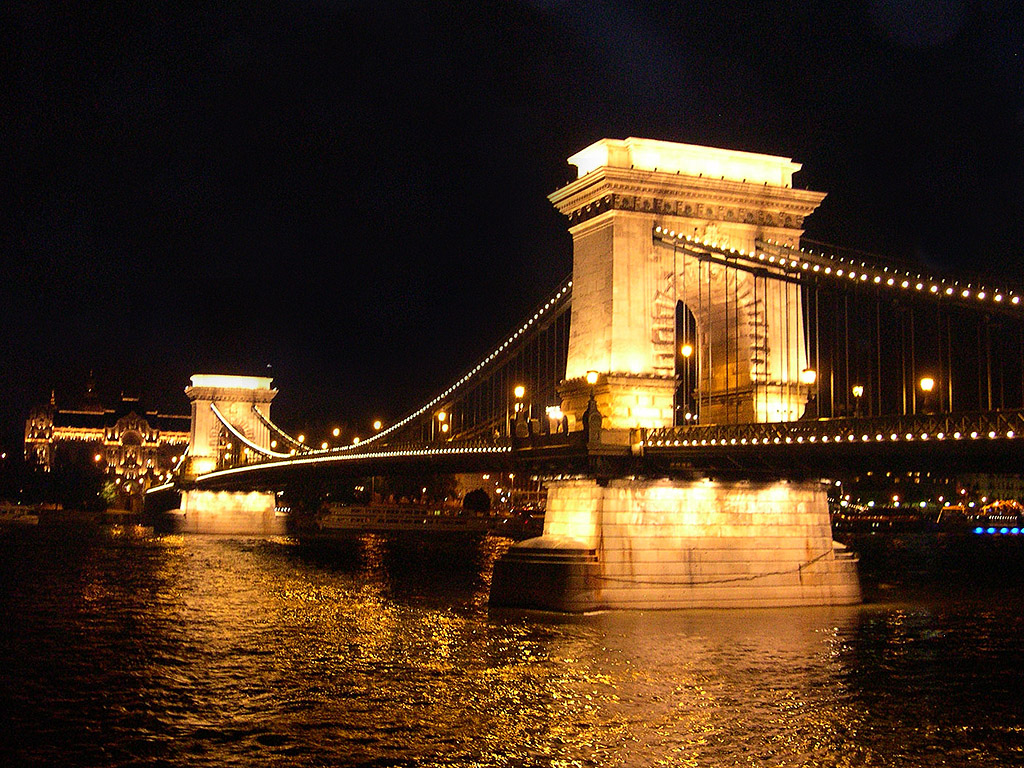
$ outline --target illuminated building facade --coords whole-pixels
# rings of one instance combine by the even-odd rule
[[[189,415],[173,415],[143,410],[138,398],[122,396],[116,407],[105,407],[98,399],[90,382],[85,399],[76,409],[58,408],[53,393],[47,405],[33,410],[25,423],[25,460],[46,472],[61,466],[90,463],[101,465],[107,478],[116,484],[119,495],[137,498],[149,487],[170,473],[188,445],[191,421]]]

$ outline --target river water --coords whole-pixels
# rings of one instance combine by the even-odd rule
[[[286,538],[267,540],[149,534],[130,530],[40,528],[0,532],[0,707],[5,710],[0,765],[608,766],[1024,766],[1024,604],[1015,585],[987,574],[981,589],[959,578],[912,587],[879,585],[865,606],[827,609],[605,613],[579,617],[489,612],[486,601],[492,562],[511,542],[496,538],[446,545],[368,536],[343,545],[310,545]]]

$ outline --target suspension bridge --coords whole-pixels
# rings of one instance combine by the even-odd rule
[[[573,239],[573,274],[484,357],[413,412],[354,446],[316,450],[282,431],[270,418],[271,380],[249,377],[196,376],[187,392],[193,404],[192,441],[173,482],[194,520],[267,515],[268,492],[305,477],[363,477],[412,470],[456,472],[516,469],[546,480],[548,500],[543,537],[517,545],[496,565],[493,604],[575,610],[603,607],[672,607],[848,603],[860,600],[854,558],[832,541],[822,478],[832,471],[919,468],[941,471],[1016,471],[1024,458],[1024,312],[1021,293],[1004,286],[942,275],[801,239],[804,224],[825,194],[793,188],[799,165],[785,158],[640,139],[603,140],[570,157],[579,177],[549,197],[567,219]]]

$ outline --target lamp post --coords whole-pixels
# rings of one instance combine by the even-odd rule
[[[851,391],[854,398],[854,415],[858,418],[862,416],[861,407],[861,399],[864,393],[864,386],[857,384],[852,386]]]
[[[693,416],[691,406],[691,378],[690,373],[691,359],[694,352],[694,348],[692,344],[688,342],[684,342],[680,348],[680,354],[683,359],[682,372],[683,405],[685,412],[685,419],[688,423]]]
[[[799,378],[801,384],[807,387],[808,397],[804,410],[803,417],[808,418],[816,418],[819,416],[816,386],[817,374],[816,370],[811,368],[806,368],[801,371]]]
[[[521,384],[516,384],[513,389],[513,399],[512,410],[508,417],[508,433],[511,438],[514,434],[520,418],[525,418],[523,397],[524,399],[526,392],[525,386]]]
[[[930,376],[922,376],[919,381],[919,386],[922,392],[922,398],[923,410],[926,414],[931,412],[931,396],[935,386],[935,380]]]

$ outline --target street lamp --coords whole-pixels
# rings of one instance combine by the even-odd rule
[[[382,427],[382,421],[378,419],[373,422],[372,428],[373,426],[374,431],[379,431]]]
[[[506,432],[509,437],[513,437],[515,432],[515,423],[518,418],[523,406],[522,400],[526,392],[525,385],[518,384],[513,387],[512,392],[514,402],[506,405]]]
[[[817,377],[817,373],[815,369],[811,368],[805,368],[800,372],[799,379],[800,383],[806,386],[808,391],[808,397],[802,418],[818,418],[819,416],[815,384]]]
[[[516,402],[514,408],[516,415],[522,410],[523,406],[522,401],[525,395],[525,386],[520,384],[515,386],[513,390],[514,397]]]
[[[334,427],[332,431],[332,435],[335,437],[339,437],[340,435],[340,428],[338,427]]]
[[[861,410],[861,399],[864,393],[864,389],[863,385],[857,384],[852,386],[851,390],[855,401],[854,415],[859,418],[862,415]]]
[[[692,395],[691,372],[691,359],[694,353],[694,348],[692,344],[688,342],[684,342],[680,347],[679,351],[682,358],[681,370],[682,374],[681,381],[682,398],[683,402],[681,408],[685,410],[685,417],[687,421],[692,417],[691,397]]]
[[[919,386],[922,392],[922,398],[924,413],[930,413],[931,397],[932,393],[935,388],[935,380],[930,376],[922,376],[919,381]]]

